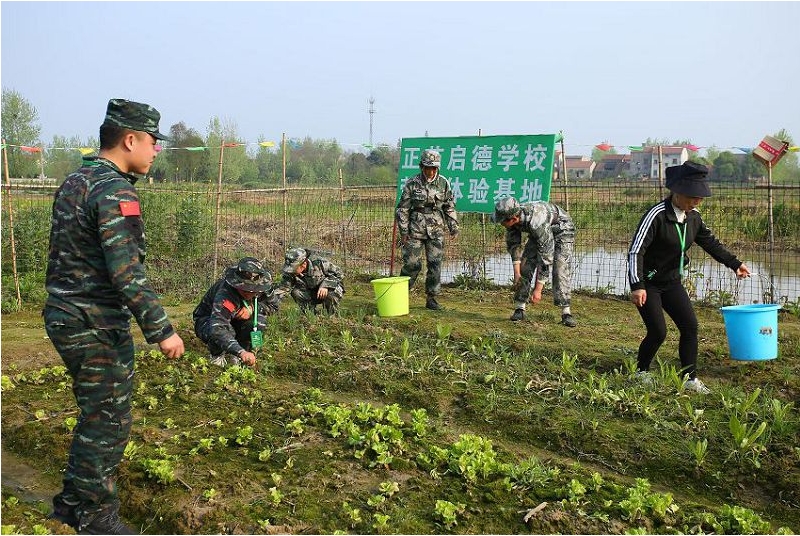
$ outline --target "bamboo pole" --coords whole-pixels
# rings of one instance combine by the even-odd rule
[[[663,177],[663,164],[662,166],[663,159],[663,155],[662,146],[658,144],[657,148],[658,152],[658,169],[659,191],[659,199],[663,199],[664,196],[663,191],[664,182]]]
[[[10,236],[10,241],[12,256],[12,268],[18,307],[21,308],[22,304],[20,287],[17,264],[13,218],[13,206],[11,192],[11,188],[8,165],[6,142],[4,138],[2,141],[2,149],[4,166],[6,189],[6,197],[8,205],[9,226]]]
[[[774,279],[774,251],[775,247],[774,240],[774,215],[773,217],[774,206],[772,178],[772,163],[767,161],[768,175],[768,181],[767,185],[768,195],[768,220],[769,260],[770,296],[770,303],[776,303]]]
[[[44,165],[44,143],[40,144],[40,179],[44,179],[45,178]]]
[[[284,221],[283,230],[283,245],[284,249],[289,247],[287,235],[288,229],[288,201],[287,197],[288,193],[287,189],[286,166],[286,136],[284,132],[282,135],[282,173],[283,195],[283,217]]]
[[[561,134],[561,138],[560,142],[561,146],[562,168],[563,172],[563,178],[564,196],[565,200],[564,208],[568,214],[569,212],[569,199],[567,187],[567,174],[568,172],[566,164],[566,156],[564,140],[563,134]]]
[[[342,170],[340,167],[338,171],[339,176],[340,194],[341,239],[341,243],[343,259],[343,268],[347,271],[347,256],[346,237],[345,214],[345,208],[343,176]]]
[[[486,276],[487,262],[487,248],[486,227],[487,229],[486,220],[486,214],[481,212],[481,247],[482,269],[482,275],[485,279]],[[479,137],[482,136],[482,129],[479,128],[477,134]]]
[[[223,160],[225,143],[223,138],[220,144],[220,152],[218,168],[218,178],[216,198],[216,213],[215,222],[214,245],[213,277],[216,277],[218,267],[219,247],[220,214],[221,205],[222,189]]]

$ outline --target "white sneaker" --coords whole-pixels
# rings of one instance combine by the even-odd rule
[[[639,382],[646,385],[652,385],[655,381],[653,376],[650,372],[646,371],[637,371],[635,375],[635,379]]]
[[[702,394],[709,394],[711,391],[697,378],[692,380],[688,380],[684,382],[683,386],[685,390],[693,391]]]
[[[210,363],[216,366],[223,367],[223,368],[227,365],[227,361],[224,353],[220,354],[212,355],[208,358]]]

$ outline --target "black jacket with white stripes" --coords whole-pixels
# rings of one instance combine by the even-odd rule
[[[703,221],[697,209],[687,212],[684,224],[679,224],[669,197],[648,209],[639,223],[628,252],[628,278],[632,291],[644,288],[646,282],[658,285],[669,283],[679,279],[681,248],[680,238],[676,226],[681,226],[685,236],[686,251],[695,242],[713,258],[734,271],[743,263],[722,245]]]

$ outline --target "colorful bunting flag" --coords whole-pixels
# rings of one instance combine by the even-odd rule
[[[79,152],[84,156],[86,156],[95,152],[95,148],[84,147],[80,147],[82,148],[78,148]]]
[[[227,148],[236,147],[243,144],[232,142],[234,143],[227,143],[223,144],[223,147]]]
[[[601,151],[605,152],[610,150],[613,146],[610,145],[606,143],[602,143],[595,146],[595,147]]]
[[[207,147],[186,147],[182,149],[184,149],[188,151],[203,151],[207,149]]]
[[[643,150],[643,146],[628,146],[628,149],[631,151],[641,151]]]
[[[693,144],[684,145],[685,148],[691,151],[697,152],[701,147],[697,146]]]
[[[30,153],[37,153],[41,152],[41,148],[40,147],[36,147],[24,146],[20,145],[19,148],[23,151]]]
[[[275,143],[271,141],[262,141],[264,142],[259,142],[259,145],[262,147],[274,147],[275,145]]]
[[[796,152],[800,151],[800,146],[792,146],[787,149],[787,150],[791,152]]]
[[[753,149],[752,148],[740,147],[734,147],[737,149],[745,153],[749,153],[753,151]]]

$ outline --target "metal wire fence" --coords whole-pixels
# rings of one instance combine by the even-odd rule
[[[302,245],[330,258],[350,276],[358,274],[374,277],[399,274],[402,256],[393,232],[396,186],[341,186],[337,188],[219,189],[216,184],[171,184],[138,184],[146,230],[148,276],[158,292],[182,300],[197,300],[223,269],[245,255],[262,258],[274,272],[279,272],[285,248]],[[714,194],[700,206],[701,214],[717,236],[758,275],[745,282],[737,282],[732,272],[715,262],[696,245],[690,251],[691,262],[687,285],[694,299],[721,305],[758,302],[800,303],[800,185],[779,185],[715,183]],[[571,182],[552,185],[551,200],[569,211],[577,227],[573,288],[598,295],[622,295],[628,292],[626,273],[628,244],[644,210],[668,194],[657,182]],[[23,303],[43,302],[51,206],[55,185],[14,182],[4,187],[2,240],[3,310],[13,309],[18,297]],[[512,265],[505,249],[504,228],[491,222],[488,214],[461,213],[459,237],[447,240],[442,282],[476,286],[509,285],[512,279]]]

